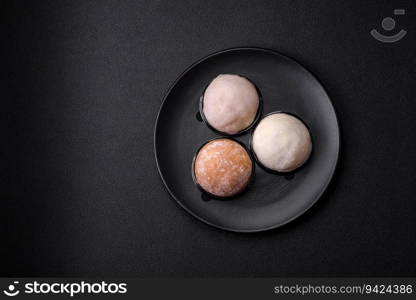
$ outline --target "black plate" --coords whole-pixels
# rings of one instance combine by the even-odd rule
[[[186,211],[207,224],[226,230],[242,232],[252,232],[272,229],[287,223],[299,216],[312,206],[320,197],[328,185],[334,173],[338,159],[340,139],[337,117],[328,95],[315,77],[297,62],[274,51],[257,48],[236,48],[219,52],[202,59],[186,70],[175,82],[168,92],[162,104],[156,122],[154,138],[154,150],[159,173],[169,193]],[[271,174],[260,168],[256,168],[254,180],[247,190],[239,196],[229,200],[208,200],[195,185],[192,176],[192,161],[196,150],[208,140],[218,136],[201,119],[198,112],[199,100],[207,84],[216,76],[223,73],[240,74],[255,82],[263,97],[263,115],[273,111],[283,111],[290,112],[298,116],[309,126],[313,139],[313,152],[307,164],[289,177]],[[235,138],[248,146],[250,135],[249,131]]]

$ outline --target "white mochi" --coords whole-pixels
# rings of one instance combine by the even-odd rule
[[[258,124],[253,134],[252,141],[253,150],[258,160],[266,167],[272,170],[280,172],[289,172],[294,170],[303,165],[308,159],[312,150],[312,143],[309,131],[302,121],[291,115],[283,113],[276,113],[265,117]]]
[[[260,100],[255,86],[247,79],[239,75],[223,74],[216,77],[209,85],[205,91],[203,98],[203,113],[208,123],[217,130],[229,134],[235,134],[245,129],[251,125],[255,119],[259,106]]]

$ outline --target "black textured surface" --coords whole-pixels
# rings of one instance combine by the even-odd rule
[[[181,76],[169,92],[162,105],[155,127],[155,153],[160,173],[166,187],[174,199],[187,211],[202,221],[219,228],[239,232],[252,232],[268,230],[284,225],[298,217],[313,205],[326,189],[334,173],[338,158],[340,139],[339,128],[333,105],[321,84],[301,65],[288,57],[273,51],[257,48],[231,48],[211,55],[196,63]],[[212,201],[195,186],[190,169],[194,155],[202,144],[220,135],[195,116],[200,112],[199,100],[207,84],[219,74],[239,74],[253,81],[261,93],[262,99],[261,116],[278,111],[291,112],[307,123],[312,133],[313,152],[307,163],[301,168],[291,173],[278,175],[267,172],[262,168],[255,168],[254,177],[249,187],[241,194],[232,199]],[[251,131],[246,131],[235,137],[249,149]]]
[[[2,155],[1,200],[1,276],[75,276],[79,275],[140,276],[416,276],[416,212],[414,167],[416,162],[415,97],[415,1],[303,1],[64,1],[20,3],[14,0],[1,5],[2,23],[2,71],[7,76],[2,85],[2,119],[6,120]],[[226,232],[202,224],[184,212],[166,193],[158,176],[153,154],[153,128],[157,112],[165,92],[177,76],[194,61],[210,53],[235,46],[255,46],[275,49],[299,60],[321,80],[335,105],[342,128],[342,150],[339,171],[327,194],[310,211],[293,223],[266,233],[245,235]],[[373,27],[380,29],[381,18],[392,15],[393,8],[406,8],[406,15],[397,17],[397,26],[408,30],[408,35],[397,44],[381,44],[368,34]]]

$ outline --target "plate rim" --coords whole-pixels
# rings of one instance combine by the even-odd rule
[[[233,47],[214,52],[203,57],[194,62],[183,71],[176,78],[169,86],[167,90],[164,94],[163,99],[160,105],[155,122],[153,136],[153,151],[158,172],[165,189],[173,200],[189,214],[198,220],[212,227],[230,232],[243,233],[254,233],[268,231],[281,227],[289,223],[298,218],[309,210],[320,199],[327,189],[333,179],[339,164],[340,151],[341,147],[341,134],[337,111],[334,106],[330,96],[323,84],[316,75],[297,60],[289,56],[278,51],[267,48],[257,47]],[[330,175],[323,188],[313,201],[302,210],[286,220],[270,226],[267,226],[254,229],[238,229],[216,224],[200,216],[194,212],[178,199],[168,186],[167,182],[162,173],[158,159],[156,142],[159,120],[163,107],[172,90],[183,77],[196,66],[205,61],[215,56],[230,52],[235,52],[237,51],[258,51],[284,57],[285,58],[293,62],[313,77],[319,84],[327,97],[327,101],[334,113],[336,127],[338,147],[336,153],[336,160],[331,170]]]

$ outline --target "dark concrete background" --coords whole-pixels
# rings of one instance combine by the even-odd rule
[[[60,1],[2,2],[2,70],[5,75],[1,89],[3,129],[1,192],[1,246],[0,275],[5,276],[378,276],[416,276],[416,205],[415,194],[416,132],[415,127],[416,4],[412,1],[222,1]],[[256,46],[277,50],[295,58],[317,75],[331,97],[338,113],[342,134],[342,151],[338,173],[328,192],[309,212],[294,222],[277,230],[256,234],[239,234],[220,231],[199,222],[183,211],[166,193],[157,172],[153,152],[153,130],[156,116],[165,92],[178,75],[194,61],[213,52],[235,46]],[[382,44],[372,38],[368,32],[375,27],[381,30],[381,18],[392,15],[393,8],[406,8],[406,16],[396,17],[398,28],[408,29],[408,35],[397,44]]]

